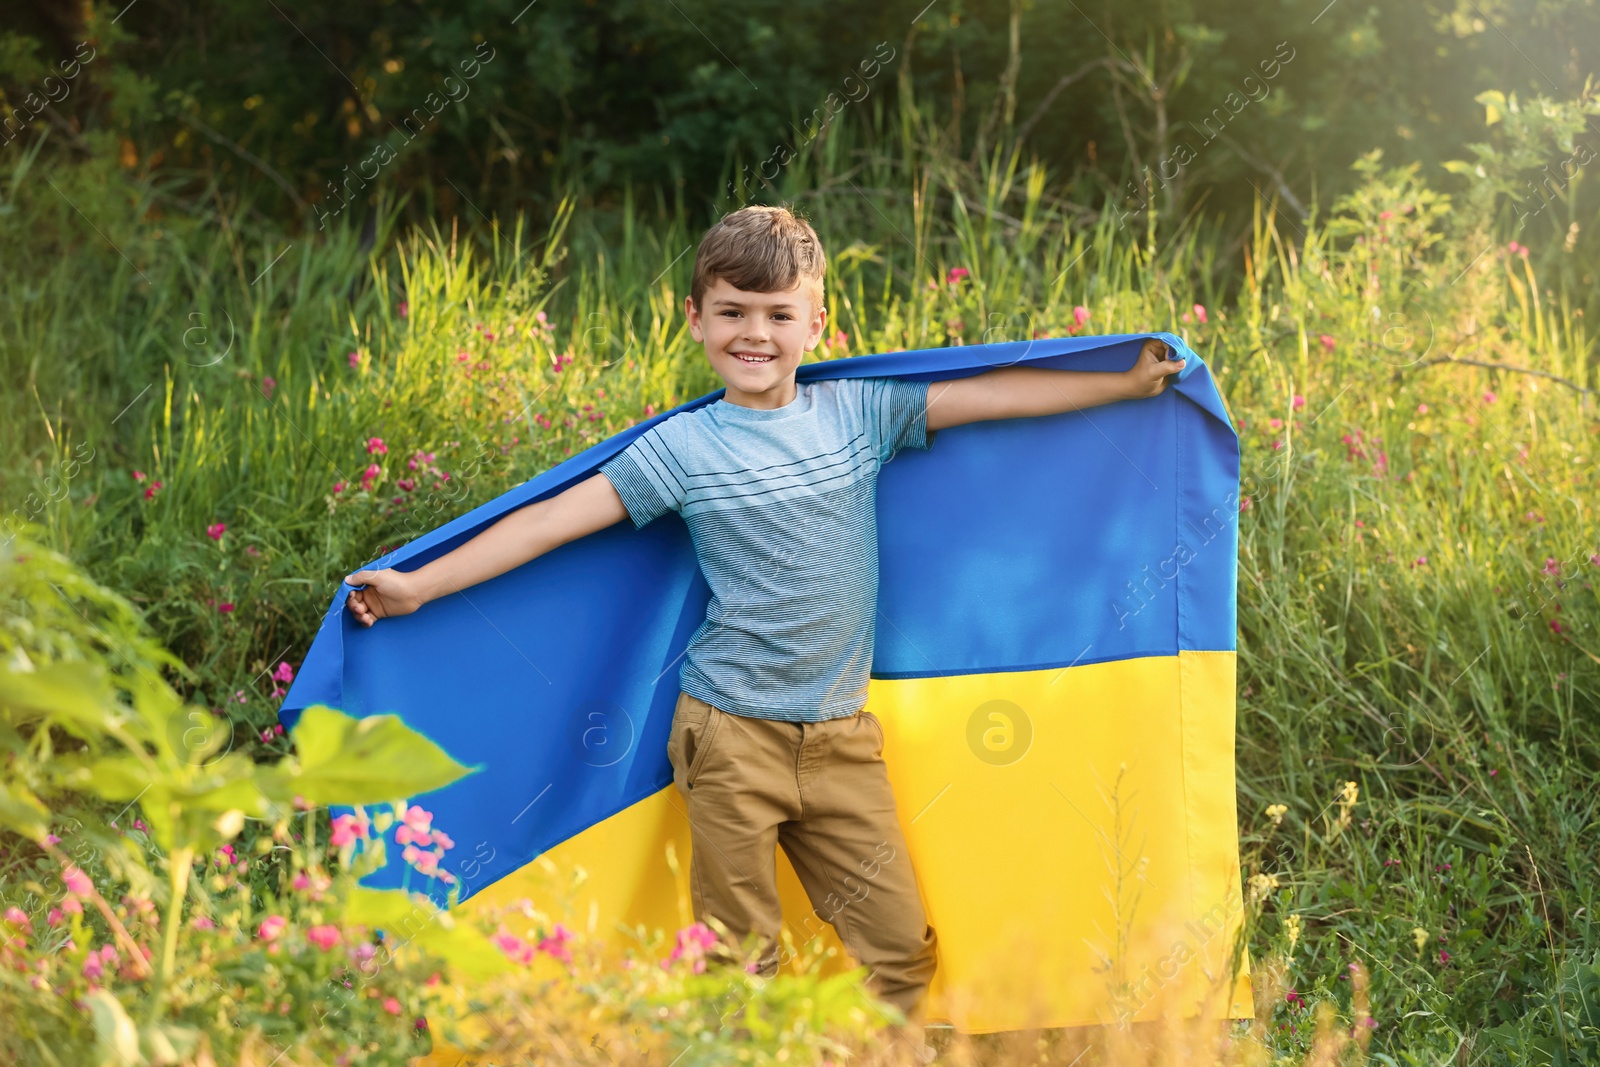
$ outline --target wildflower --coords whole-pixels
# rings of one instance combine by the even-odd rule
[[[1497,398],[1495,393],[1491,391],[1486,391],[1483,395],[1483,401],[1486,403],[1494,403]]]
[[[1383,866],[1386,868],[1400,865],[1401,861],[1397,858],[1392,857],[1385,860]]]
[[[260,554],[259,549],[254,545],[248,545],[245,550],[247,554],[253,557],[258,557]]]
[[[1298,410],[1304,407],[1306,403],[1306,398],[1302,395],[1297,394],[1292,397],[1291,410]]]
[[[1208,320],[1207,311],[1203,305],[1197,303],[1193,305],[1192,312],[1200,324],[1207,324]]]
[[[1259,873],[1251,876],[1249,881],[1250,897],[1252,901],[1262,899],[1279,887],[1279,882],[1275,875]]]
[[[1075,306],[1073,310],[1074,325],[1074,329],[1081,329],[1089,321],[1091,316],[1089,310],[1083,306]]]
[[[502,925],[495,935],[491,936],[491,942],[513,961],[526,964],[531,962],[535,949],[520,938],[513,934]]]
[[[331,491],[335,494],[339,494],[343,492],[347,486],[347,483],[343,481],[338,481],[333,486]]]
[[[656,412],[653,404],[646,404],[644,410],[645,417],[653,417]]]
[[[969,276],[969,271],[963,267],[954,267],[949,270],[947,276],[947,284],[954,287]]]
[[[80,897],[88,896],[94,891],[93,883],[85,873],[75,865],[69,864],[65,869],[62,876],[63,881],[70,893]]]
[[[1241,511],[1248,510],[1251,506],[1251,497],[1245,496],[1241,498],[1239,509]]]
[[[5,911],[4,918],[6,922],[20,929],[32,930],[31,920],[27,914],[18,907],[12,906]]]
[[[194,929],[201,930],[207,930],[214,929],[216,925],[215,921],[209,917],[204,915],[197,915],[191,920],[191,925]]]
[[[408,319],[409,307],[407,300],[399,300],[397,307],[398,316],[402,319]]]
[[[574,938],[574,933],[563,924],[558,922],[554,925],[552,935],[540,939],[536,949],[569,964],[572,960],[571,951],[566,947],[566,943]]]
[[[258,927],[257,934],[263,941],[273,941],[279,937],[287,925],[287,921],[283,916],[273,915],[264,920]]]
[[[56,927],[62,921],[63,913],[62,908],[52,908],[47,915],[47,925],[51,927]]]
[[[697,974],[703,973],[706,967],[705,952],[716,943],[716,935],[707,925],[698,921],[678,931],[675,946],[668,958],[662,961],[661,966],[665,969],[678,959],[689,959],[693,961],[693,971]]]
[[[1447,964],[1451,957],[1450,954],[1445,950],[1441,949],[1438,954],[1438,960],[1440,964]]]
[[[261,390],[265,398],[270,400],[276,384],[275,379],[269,376],[263,377]]]
[[[358,367],[361,361],[361,354],[359,350],[354,350],[348,353],[348,361],[349,367],[353,369]]]
[[[276,681],[288,683],[293,681],[295,676],[294,669],[286,662],[280,662],[272,675],[272,679]]]
[[[1319,335],[1319,341],[1323,347],[1326,353],[1330,354],[1334,351],[1336,344],[1336,340],[1331,335],[1325,334]]]
[[[1359,794],[1359,787],[1357,782],[1347,780],[1342,788],[1338,800],[1340,811],[1337,824],[1340,829],[1348,828],[1350,821],[1350,812],[1358,802]]]
[[[1283,420],[1275,417],[1270,419],[1269,420],[1269,428],[1275,431],[1281,429],[1283,425]]]
[[[335,847],[341,847],[367,837],[370,825],[364,816],[359,818],[353,814],[341,814],[332,820],[331,844]]]
[[[145,473],[141,471],[136,470],[132,472],[132,476],[136,482],[143,482],[146,477]]]
[[[1417,410],[1418,414],[1427,414],[1429,410],[1427,403],[1419,403]]]
[[[1560,621],[1552,618],[1549,623],[1550,629],[1557,634],[1563,632],[1564,627]]]
[[[341,933],[338,927],[330,924],[324,924],[309,928],[306,932],[306,939],[325,953],[334,947],[341,940]]]
[[[1298,914],[1290,914],[1285,921],[1285,932],[1288,940],[1290,951],[1292,952],[1300,936],[1302,929],[1302,920]]]
[[[231,602],[225,602],[218,605],[217,606],[218,611],[223,614],[229,614],[235,610],[235,605]]]
[[[1285,998],[1286,1003],[1293,1007],[1305,1007],[1306,1002],[1295,990],[1291,989],[1287,991]]]
[[[1287,805],[1281,804],[1273,804],[1266,808],[1265,813],[1275,826],[1281,825],[1284,816],[1288,810]]]
[[[368,439],[365,447],[369,454],[386,454],[388,450],[386,445],[382,438],[374,437]]]
[[[1271,444],[1271,448],[1274,450],[1280,450],[1283,446],[1283,442],[1280,440],[1274,440]]]
[[[1394,213],[1388,210],[1386,210],[1382,212],[1381,211],[1378,217],[1380,221],[1386,221],[1392,218]]]
[[[402,1006],[399,1000],[391,996],[384,1000],[382,1006],[385,1011],[392,1015],[399,1015],[402,1011]]]
[[[159,480],[153,482],[150,486],[146,488],[144,496],[146,500],[152,499],[159,490],[163,488],[163,483]]]
[[[1431,934],[1429,930],[1420,926],[1413,929],[1412,934],[1416,949],[1419,954],[1424,949],[1431,938]]]
[[[1428,561],[1426,555],[1420,556],[1411,564],[1413,568],[1420,566],[1426,566]]]
[[[1558,561],[1553,557],[1547,557],[1543,569],[1543,573],[1550,576],[1558,576],[1560,572],[1560,566]]]
[[[98,954],[91,951],[84,963],[82,971],[83,975],[91,981],[95,981],[103,977],[103,964]]]

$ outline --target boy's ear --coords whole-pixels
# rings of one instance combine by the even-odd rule
[[[819,303],[813,316],[804,346],[804,350],[808,352],[813,350],[820,342],[825,332],[827,321],[827,309],[825,304]]]
[[[693,340],[698,343],[703,343],[704,339],[699,313],[692,295],[687,295],[685,299],[685,311]]]

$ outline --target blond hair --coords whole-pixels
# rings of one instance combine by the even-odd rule
[[[737,289],[762,293],[785,292],[800,283],[816,308],[822,307],[825,259],[819,238],[809,223],[795,215],[787,207],[749,206],[728,214],[706,231],[697,250],[691,285],[691,297],[699,309],[706,291],[719,277]]]

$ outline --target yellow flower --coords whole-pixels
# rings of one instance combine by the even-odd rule
[[[1279,887],[1279,882],[1275,875],[1258,873],[1249,878],[1250,896],[1251,901],[1260,900]]]
[[[1272,804],[1266,808],[1265,813],[1271,820],[1275,826],[1280,825],[1288,809],[1287,805],[1281,804]]]
[[[1413,929],[1412,933],[1417,952],[1420,955],[1429,941],[1431,937],[1430,931],[1419,926]]]
[[[1348,827],[1351,820],[1351,811],[1358,802],[1359,796],[1359,787],[1357,782],[1347,780],[1342,788],[1338,800],[1340,811],[1336,824],[1342,829]]]
[[[1288,939],[1290,951],[1292,952],[1300,936],[1302,928],[1301,917],[1297,914],[1290,914],[1285,921],[1285,931]]]

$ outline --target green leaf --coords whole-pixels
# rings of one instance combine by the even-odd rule
[[[384,931],[386,942],[397,948],[408,945],[441,959],[461,973],[474,978],[487,978],[512,969],[511,961],[474,927],[460,921],[450,912],[439,907],[421,893],[409,896],[398,890],[377,890],[356,886],[347,900],[344,920]]]
[[[433,791],[481,768],[462,766],[430,739],[405,725],[397,715],[383,714],[358,720],[341,712],[318,705],[306,709],[291,734],[298,754],[297,766],[284,777],[280,787],[302,796],[313,805],[377,803]]]
[[[85,995],[82,999],[88,1007],[97,1037],[97,1053],[102,1067],[141,1067],[148,1062],[141,1051],[138,1029],[117,998],[104,988]]]
[[[14,786],[0,780],[0,825],[36,841],[45,835],[49,828],[49,812],[45,805],[23,787],[19,785]]]

